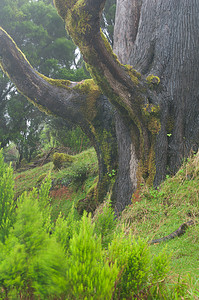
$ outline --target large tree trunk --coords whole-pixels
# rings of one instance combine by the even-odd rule
[[[198,33],[199,19],[199,3],[195,0],[182,0],[184,1],[162,0],[157,1],[137,0],[132,1],[126,0],[122,1],[118,0],[117,6],[118,10],[116,14],[115,39],[116,44],[114,46],[115,51],[122,63],[128,63],[134,67],[145,76],[152,74],[160,77],[162,89],[158,93],[158,103],[161,107],[161,129],[156,139],[156,173],[154,181],[156,186],[165,178],[166,172],[173,174],[178,170],[184,158],[189,155],[191,150],[197,151],[199,140],[199,94],[198,81],[199,75],[197,66],[199,65],[198,46],[199,42],[197,37]],[[132,18],[125,19],[131,10]]]
[[[197,53],[198,44],[197,33],[199,22],[199,5],[196,0],[183,0],[179,1],[163,0],[118,0],[117,6],[114,49],[122,63],[127,63],[133,67],[122,65],[115,56],[104,37],[100,32],[100,18],[106,0],[55,0],[58,12],[65,22],[68,32],[79,47],[97,86],[92,81],[81,83],[75,83],[52,80],[45,77],[33,70],[14,43],[4,31],[0,29],[0,53],[2,69],[9,74],[11,79],[22,93],[39,107],[70,120],[79,124],[91,140],[97,152],[99,165],[98,201],[102,201],[107,191],[112,190],[112,198],[116,211],[120,211],[131,202],[132,195],[142,182],[158,185],[165,177],[167,171],[174,173],[178,170],[183,158],[187,156],[191,149],[197,151],[199,140],[199,124],[198,111],[199,107],[197,82],[198,78],[197,67],[199,60]],[[111,187],[113,170],[117,173],[114,188]]]

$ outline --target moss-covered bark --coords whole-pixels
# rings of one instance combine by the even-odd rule
[[[104,0],[54,0],[59,15],[64,19],[67,30],[80,49],[89,71],[94,79],[78,83],[67,81],[49,79],[34,70],[6,32],[0,29],[0,63],[2,68],[9,76],[18,89],[22,93],[39,108],[67,119],[81,126],[95,147],[98,156],[99,168],[99,182],[96,196],[98,200],[102,201],[106,193],[111,189],[114,182],[113,195],[113,201],[118,211],[122,210],[126,204],[130,203],[132,194],[143,181],[152,184],[156,173],[156,150],[157,137],[161,131],[161,125],[162,106],[158,105],[158,96],[162,88],[160,79],[152,74],[145,77],[131,66],[121,64],[100,29],[100,19],[105,2]],[[117,121],[115,127],[115,117]],[[117,138],[123,136],[123,139]]]
[[[79,47],[91,73],[93,78],[101,90],[103,94],[107,96],[109,100],[125,118],[125,121],[130,128],[139,165],[137,177],[139,185],[141,178],[145,177],[146,181],[152,183],[155,175],[155,151],[154,146],[155,140],[154,135],[157,135],[161,126],[158,112],[161,108],[151,103],[155,103],[156,93],[154,91],[160,83],[160,79],[152,74],[145,79],[142,75],[130,66],[123,66],[119,61],[113,52],[108,42],[100,30],[100,19],[105,1],[96,0],[92,1],[81,0],[77,1],[64,1],[65,5],[63,9],[63,2],[56,0],[55,4],[66,24],[66,28],[74,41]]]

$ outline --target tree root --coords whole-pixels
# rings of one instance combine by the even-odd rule
[[[170,234],[164,237],[150,241],[148,243],[149,245],[161,243],[161,242],[169,240],[174,238],[183,235],[189,226],[194,224],[193,220],[191,220],[189,221],[184,223],[176,230]]]

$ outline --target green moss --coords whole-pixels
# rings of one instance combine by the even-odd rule
[[[133,68],[132,66],[128,65],[123,65],[127,71],[129,75],[131,78],[132,82],[136,85],[138,85],[139,81],[141,78],[141,73],[140,73],[134,69]]]
[[[156,172],[155,157],[155,138],[156,137],[152,136],[152,140],[150,149],[146,159],[144,160],[140,160],[139,165],[138,163],[137,176],[136,174],[137,180],[137,188],[136,192],[139,192],[140,188],[141,190],[142,185],[146,183],[148,186],[152,186],[153,184]]]
[[[66,165],[64,166],[69,165],[73,162],[74,162],[75,158],[73,156],[63,153],[56,153],[58,152],[54,153],[53,158],[54,169],[58,170],[62,168],[64,165]]]
[[[57,10],[59,15],[65,20],[65,19],[68,9],[71,9],[73,6],[77,1],[78,0],[68,0],[70,1],[62,0],[53,0],[55,6]]]
[[[156,119],[158,118],[152,117],[148,123],[148,128],[150,132],[154,135],[158,134],[161,128],[161,125],[160,120]]]
[[[102,135],[103,138],[101,144],[102,150],[104,154],[104,156],[103,158],[105,163],[107,167],[107,173],[111,173],[112,169],[111,160],[111,146],[110,148],[112,138],[111,133],[105,130],[103,130]]]
[[[90,91],[94,92],[98,92],[97,93],[99,96],[100,94],[101,93],[99,88],[95,83],[93,79],[85,79],[87,80],[83,80],[76,85],[76,86],[72,89],[77,90],[85,94],[89,94]]]
[[[97,112],[96,105],[96,99],[100,96],[101,92],[99,88],[95,83],[93,79],[86,79],[88,80],[84,80],[77,84],[73,89],[76,90],[81,93],[86,95],[86,102],[85,109],[84,113],[87,118],[89,122],[93,120],[96,116]]]
[[[147,104],[142,107],[142,113],[145,118],[147,122],[147,126],[149,130],[153,135],[158,134],[158,131],[159,133],[161,127],[160,116],[160,109],[159,105],[157,105]]]
[[[100,27],[100,31],[101,37],[108,52],[115,60],[120,66],[120,63],[116,54],[114,53],[112,48],[106,37],[102,31]]]
[[[38,75],[46,81],[50,83],[51,85],[64,88],[67,89],[71,88],[69,87],[71,84],[72,83],[68,80],[56,79],[49,78],[38,72],[37,73]]]
[[[90,26],[89,22],[92,17],[89,13],[84,10],[85,2],[84,0],[74,1],[71,2],[70,0],[65,0],[67,8],[66,14],[65,16],[66,28],[72,37],[75,43],[81,48],[80,46],[80,42],[83,41],[83,37],[85,34],[89,34],[90,28],[91,30],[91,24]]]
[[[170,115],[167,120],[166,126],[167,134],[171,134],[172,131],[174,127],[174,117]]]
[[[160,78],[157,76],[152,75],[154,74],[150,74],[146,79],[147,82],[150,88],[152,89],[156,88],[159,84],[160,82]]]

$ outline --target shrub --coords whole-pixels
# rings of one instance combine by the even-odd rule
[[[75,215],[75,211],[74,206],[73,206],[66,219],[60,214],[58,218],[57,219],[54,234],[56,239],[62,246],[66,254],[69,250],[69,244],[75,232],[77,233],[79,228],[79,221]]]
[[[53,296],[59,296],[63,291],[66,285],[65,276],[66,268],[66,264],[63,250],[53,237],[52,237],[47,234],[44,225],[44,217],[41,208],[37,199],[37,193],[34,189],[30,194],[24,193],[18,202],[18,206],[16,219],[13,230],[11,230],[9,236],[6,240],[5,245],[1,244],[0,247],[0,282],[1,286],[7,295],[13,290],[15,290],[15,297],[13,299],[17,298],[17,295],[23,299],[35,296],[39,299],[46,299]]]
[[[90,165],[89,163],[81,162],[83,163],[75,164],[73,165],[71,169],[72,173],[71,175],[73,183],[76,185],[82,185],[84,181],[88,178],[88,176],[90,169]]]
[[[111,262],[117,262],[120,272],[117,281],[116,287],[114,293],[113,299],[131,299],[135,298],[142,299],[168,299],[167,296],[165,280],[169,270],[169,258],[165,251],[161,252],[158,256],[152,258],[150,253],[150,249],[146,242],[140,239],[137,241],[133,238],[132,238],[131,234],[126,238],[123,233],[115,235],[115,236],[111,244],[109,244],[108,251],[108,257]]]
[[[0,225],[0,232],[1,236],[0,247],[0,299],[91,299],[95,300],[106,299],[178,299],[185,294],[185,283],[169,284],[166,277],[169,270],[169,257],[164,250],[156,256],[152,257],[150,253],[150,248],[144,240],[136,240],[130,235],[126,237],[123,232],[113,234],[116,225],[113,211],[109,201],[92,223],[91,216],[87,216],[85,212],[81,220],[76,220],[74,207],[66,219],[60,215],[52,231],[49,191],[51,183],[50,174],[42,184],[40,190],[34,189],[29,193],[22,194],[17,202],[17,209],[14,210],[12,169],[3,162],[2,152],[0,152],[0,190],[1,196],[0,203],[2,223]]]
[[[87,217],[85,212],[81,220],[78,233],[74,233],[73,237],[70,242],[70,256],[68,262],[67,279],[69,283],[67,295],[68,299],[111,299],[113,291],[116,278],[119,271],[116,264],[110,264],[105,258],[105,253],[102,249],[101,240],[101,236],[97,237],[94,233],[94,224],[91,223],[91,216]]]
[[[65,165],[70,165],[73,161],[74,163],[75,158],[73,156],[63,153],[54,153],[53,158],[54,169],[58,170],[62,168]]]
[[[110,200],[105,203],[101,211],[102,212],[98,212],[95,217],[95,232],[99,237],[101,234],[102,241],[102,245],[106,248],[111,241],[113,237],[114,229],[115,231],[117,221],[116,218],[113,208],[112,209]]]
[[[14,187],[13,170],[10,164],[10,166],[9,166],[4,162],[2,150],[0,150],[0,241],[4,242],[5,239],[9,232],[9,230],[12,225],[13,224],[15,215],[14,214],[15,209],[14,200]]]

